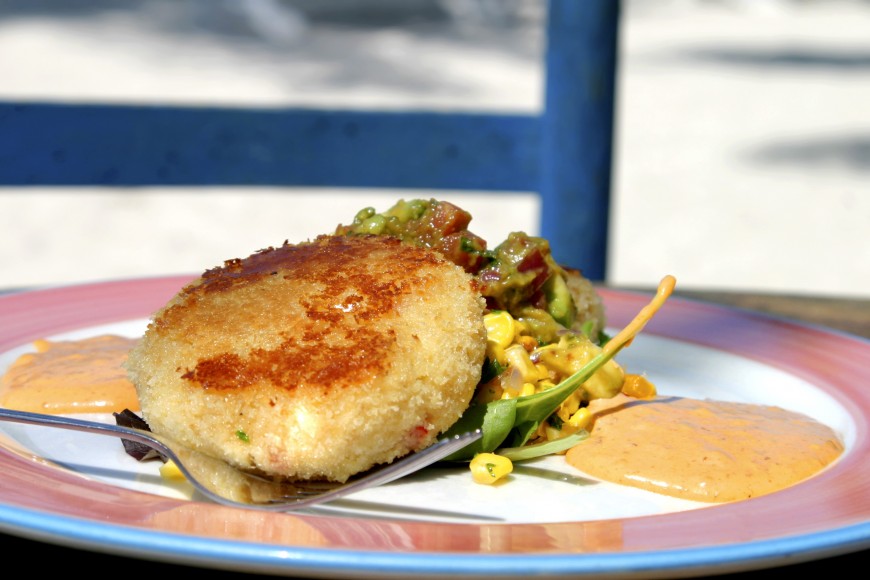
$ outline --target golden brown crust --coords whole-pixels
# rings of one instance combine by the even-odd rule
[[[325,393],[361,376],[374,376],[386,370],[386,361],[396,339],[391,333],[378,333],[364,326],[385,317],[396,316],[397,300],[415,287],[419,292],[432,282],[432,273],[425,270],[441,263],[432,252],[408,246],[397,252],[400,240],[382,236],[369,236],[352,238],[324,236],[310,243],[269,248],[244,259],[228,260],[224,266],[206,271],[199,282],[185,288],[181,294],[181,301],[167,310],[157,322],[158,326],[171,325],[190,309],[199,307],[199,299],[210,294],[235,292],[270,277],[294,281],[295,285],[321,289],[299,300],[301,311],[292,333],[271,349],[254,349],[245,358],[232,352],[225,352],[199,360],[193,368],[185,369],[182,378],[206,389],[240,389],[265,380],[277,387],[293,390],[303,385],[318,386]],[[379,253],[389,253],[389,258],[374,272],[365,261]]]
[[[384,236],[322,236],[310,242],[267,249],[243,259],[230,260],[183,289],[153,319],[139,346],[129,355],[128,371],[138,391],[143,414],[155,431],[165,433],[245,467],[296,477],[341,478],[429,444],[458,418],[472,397],[484,355],[483,300],[473,287],[472,277],[437,253]],[[249,442],[240,442],[238,433],[244,433]]]

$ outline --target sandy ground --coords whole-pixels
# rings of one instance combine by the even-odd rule
[[[870,1],[684,1],[638,0],[626,3],[623,24],[609,283],[653,287],[665,273],[674,274],[685,289],[737,289],[863,297],[870,296],[870,20]],[[422,1],[412,11],[381,0],[382,13],[356,14],[343,2],[255,2],[243,13],[236,3],[219,3],[151,1],[135,3],[136,11],[107,8],[110,2],[95,3],[93,10],[56,15],[43,9],[52,2],[28,3],[8,0],[0,5],[0,99],[377,107],[534,111],[540,108],[541,11],[535,2],[490,2]],[[169,190],[64,190],[0,188],[0,286],[8,288],[199,271],[287,239],[295,242],[332,229],[368,204],[383,210],[399,197],[434,196],[450,199],[473,211],[477,232],[496,242],[514,228],[537,232],[538,203],[533,193],[507,200],[486,195],[404,191],[351,192],[272,189]]]

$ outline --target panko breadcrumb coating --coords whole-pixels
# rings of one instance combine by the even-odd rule
[[[240,467],[287,478],[345,481],[353,475],[432,444],[467,408],[480,378],[486,345],[483,315],[485,304],[470,275],[437,253],[387,236],[321,236],[310,242],[267,249],[208,271],[181,291],[153,317],[139,345],[129,353],[126,369],[137,390],[143,416],[152,430]]]

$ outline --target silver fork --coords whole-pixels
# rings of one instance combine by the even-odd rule
[[[197,491],[210,500],[223,505],[270,511],[290,511],[334,500],[365,489],[390,482],[415,472],[446,457],[479,439],[483,434],[478,430],[441,440],[425,449],[402,457],[389,464],[374,468],[343,483],[320,481],[274,481],[236,468],[223,461],[180,444],[167,437],[143,430],[53,415],[46,415],[0,408],[0,420],[113,436],[145,445],[172,460]]]

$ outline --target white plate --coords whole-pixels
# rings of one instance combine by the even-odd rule
[[[837,430],[847,446],[844,456],[824,473],[786,490],[747,501],[723,505],[701,504],[591,480],[567,465],[560,456],[519,464],[507,486],[477,486],[464,468],[431,468],[415,476],[304,512],[277,514],[237,509],[190,500],[185,485],[167,486],[153,464],[140,464],[128,457],[117,439],[15,424],[0,424],[0,530],[57,543],[177,563],[290,576],[313,574],[323,577],[447,576],[492,577],[582,575],[646,578],[650,572],[690,575],[746,570],[854,551],[870,546],[870,447],[867,424],[870,405],[870,342],[828,330],[672,297],[642,335],[618,357],[629,371],[647,373],[662,394],[773,404],[807,414]],[[79,285],[0,297],[0,373],[37,338],[78,338],[106,333],[139,336],[151,314],[191,278],[173,277]],[[650,297],[602,289],[610,323],[615,329],[628,322]],[[113,422],[111,415],[87,417]]]

